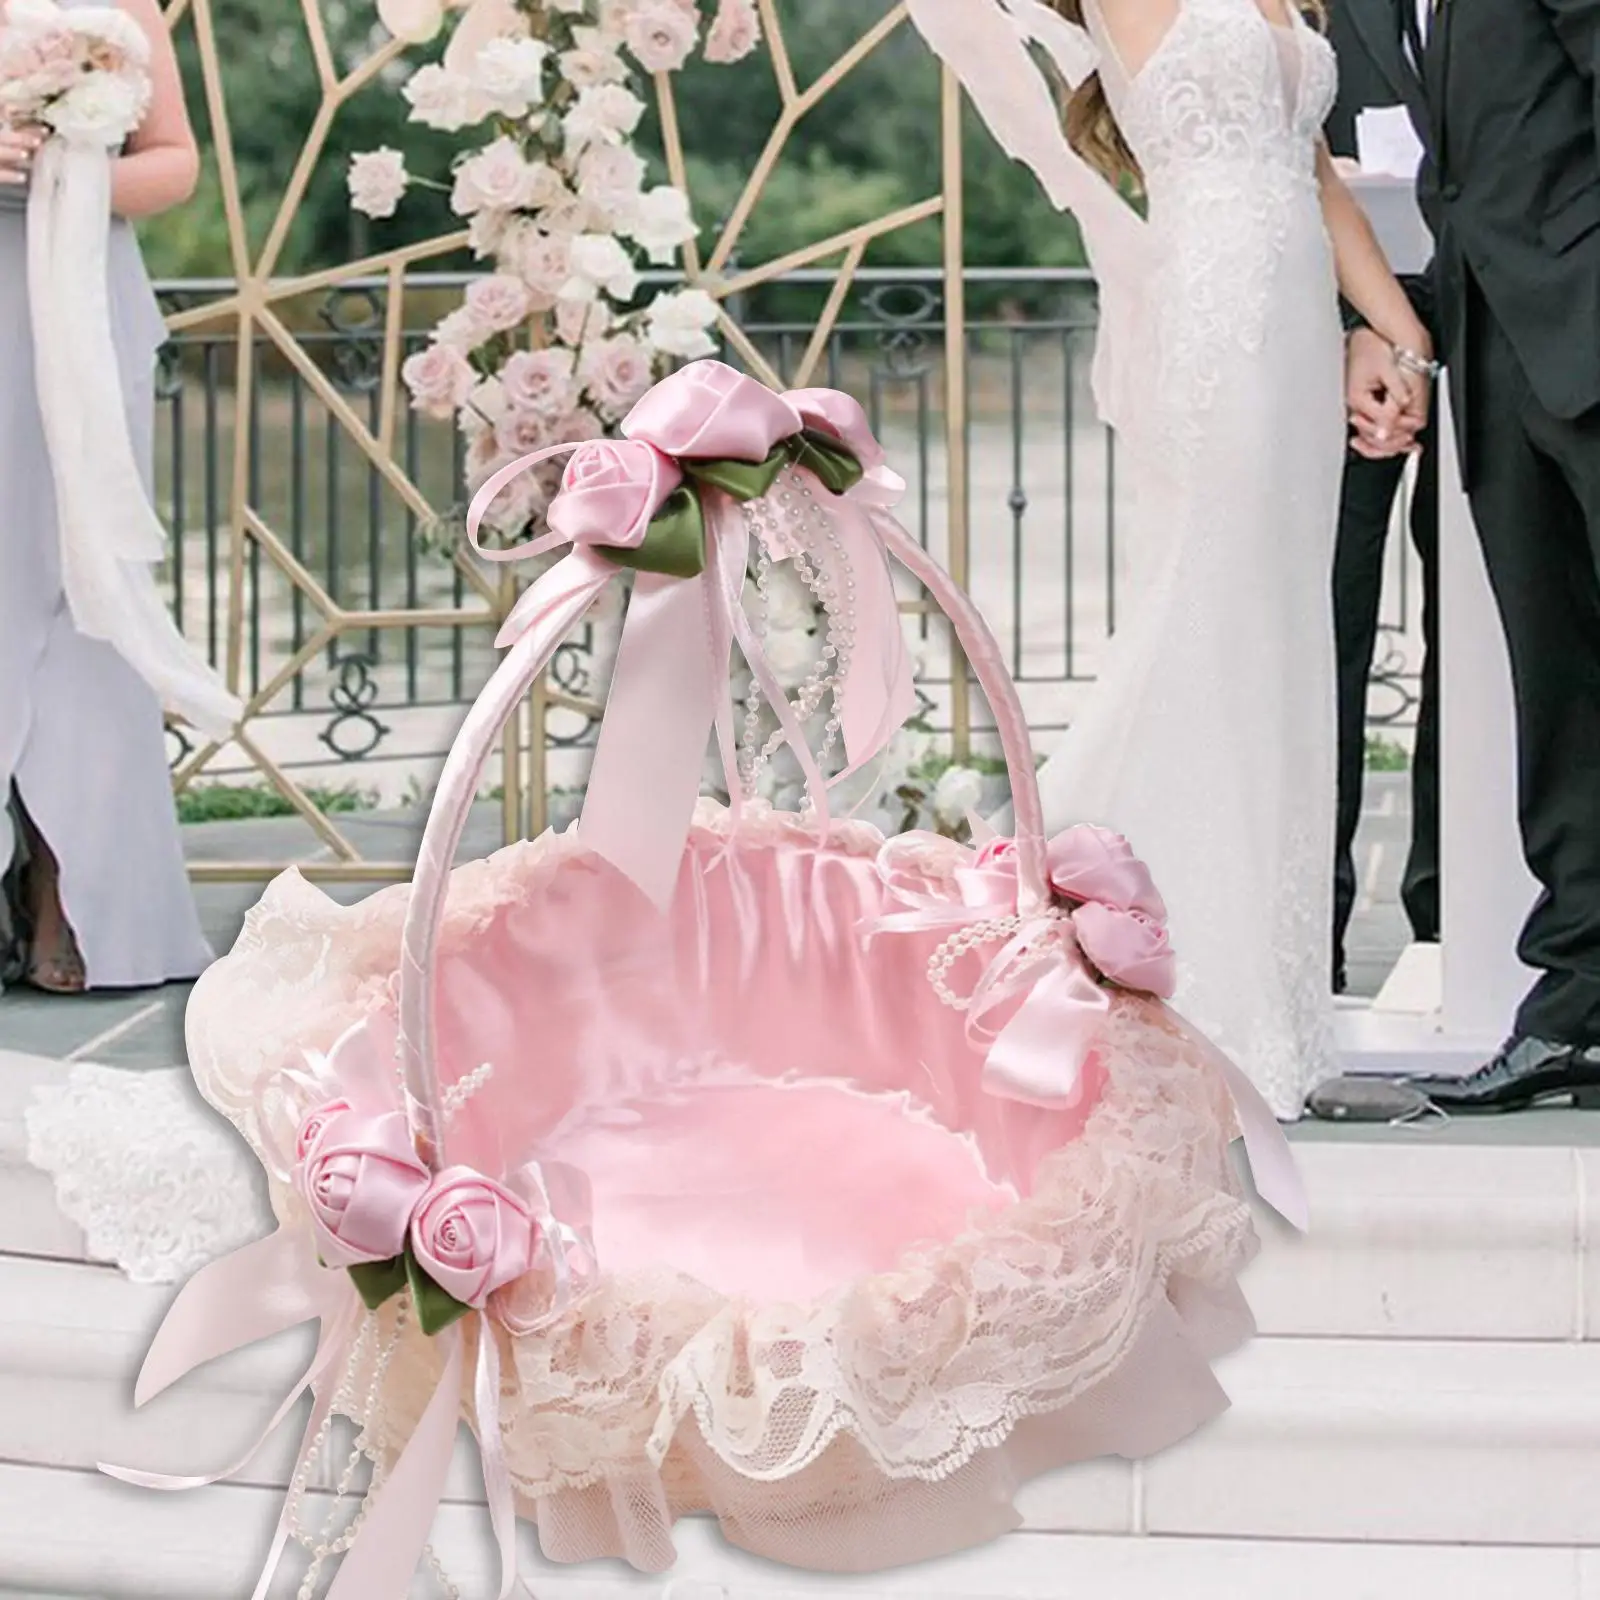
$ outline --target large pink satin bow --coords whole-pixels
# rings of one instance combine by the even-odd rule
[[[652,520],[683,482],[682,461],[762,462],[782,442],[810,428],[838,440],[863,467],[863,479],[841,496],[816,487],[835,536],[807,549],[812,562],[854,609],[843,625],[850,644],[839,692],[839,717],[848,766],[833,784],[873,761],[916,707],[915,689],[891,572],[873,512],[897,503],[905,485],[889,470],[859,403],[837,391],[809,388],[780,395],[717,361],[699,361],[681,369],[647,393],[622,424],[623,439],[549,447],[508,464],[483,483],[469,509],[467,532],[486,560],[521,560],[567,545],[571,552],[519,599],[495,642],[504,647],[536,629],[554,630],[585,596],[595,597],[622,569],[611,554],[643,546]],[[732,645],[737,642],[799,764],[820,822],[826,827],[828,786],[743,609],[751,534],[741,507],[729,494],[701,485],[706,537],[705,570],[688,577],[641,570],[636,576],[579,825],[585,845],[617,867],[662,908],[671,900],[700,785],[708,737],[715,730],[733,804],[740,795],[729,684]],[[509,550],[483,549],[476,533],[494,498],[522,471],[567,452],[572,455],[548,513],[549,533]],[[773,556],[798,553],[779,544]]]
[[[930,845],[927,835],[907,834],[887,841],[879,857],[879,873],[891,897],[910,909],[877,920],[872,933],[959,932],[987,922],[1006,942],[986,966],[965,1005],[968,1038],[983,1054],[982,1083],[987,1093],[1046,1109],[1069,1109],[1082,1097],[1082,1072],[1111,1008],[1109,984],[1167,1001],[1176,988],[1176,964],[1166,936],[1166,909],[1147,869],[1120,835],[1090,825],[1071,828],[1049,841],[1050,881],[1057,903],[1037,917],[1019,918],[1015,845],[978,827],[979,843],[940,893],[917,864]],[[1221,1072],[1233,1098],[1257,1190],[1287,1221],[1303,1231],[1309,1222],[1305,1192],[1282,1131],[1266,1102],[1234,1062],[1169,1009],[1167,1015]]]
[[[516,1324],[523,1333],[560,1315],[593,1267],[580,1177],[531,1164],[500,1183],[459,1165],[434,1172],[412,1149],[393,1071],[393,1028],[382,1018],[371,1018],[346,1032],[330,1054],[283,1078],[277,1089],[305,1108],[292,1149],[268,1149],[268,1166],[293,1182],[307,1215],[203,1268],[183,1287],[154,1338],[136,1383],[135,1404],[141,1405],[211,1359],[314,1319],[321,1323],[315,1358],[256,1439],[237,1461],[204,1476],[178,1477],[101,1464],[101,1472],[141,1487],[183,1491],[233,1476],[249,1462],[309,1387],[316,1397],[291,1480],[299,1482],[317,1444],[362,1323],[363,1301],[355,1275],[410,1250],[439,1291],[477,1312],[474,1406],[489,1511],[501,1562],[500,1600],[518,1593],[513,1494],[501,1436],[499,1348],[489,1298],[538,1266],[548,1271],[552,1291],[542,1316]],[[360,1531],[341,1561],[327,1600],[387,1600],[407,1593],[443,1494],[464,1399],[466,1360],[462,1324],[452,1321],[437,1334],[444,1366],[421,1419],[361,1519]],[[285,1504],[254,1599],[264,1600],[291,1532],[292,1494]],[[547,1183],[566,1182],[566,1218],[555,1217]]]

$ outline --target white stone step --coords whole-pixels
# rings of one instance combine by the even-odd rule
[[[1600,1543],[1600,1342],[1374,1340],[1263,1337],[1227,1359],[1218,1369],[1233,1408],[1191,1440],[1147,1463],[1097,1462],[1031,1484],[1020,1502],[1027,1526],[1040,1531],[1561,1546]],[[132,1378],[165,1294],[136,1288],[105,1267],[14,1258],[0,1260],[0,1460],[88,1471],[101,1459],[178,1473],[208,1470],[232,1458],[258,1428],[308,1358],[308,1334],[291,1335],[217,1363],[137,1414],[130,1409]],[[286,1481],[297,1430],[290,1426],[243,1476],[250,1483],[276,1488]],[[449,1491],[452,1499],[476,1502],[480,1492],[465,1441]]]
[[[1567,1340],[1600,1337],[1600,1149],[1389,1141],[1296,1142],[1311,1202],[1312,1233],[1301,1239],[1262,1212],[1263,1253],[1245,1281],[1262,1333],[1281,1335],[1401,1339]],[[58,1212],[49,1179],[27,1165],[23,1111],[36,1087],[70,1070],[63,1064],[0,1053],[0,1252],[64,1260],[85,1258],[83,1235]]]
[[[1578,1549],[1340,1543],[1248,1542],[1151,1536],[1093,1537],[1024,1532],[951,1560],[898,1572],[857,1577],[799,1574],[730,1551],[703,1522],[680,1528],[678,1565],[669,1575],[641,1576],[611,1564],[557,1570],[539,1562],[524,1528],[522,1570],[537,1600],[1069,1600],[1401,1600],[1600,1600],[1600,1552]],[[84,1474],[0,1465],[0,1570],[7,1588],[107,1600],[243,1600],[253,1585],[278,1505],[265,1489],[219,1485],[188,1501],[149,1496]],[[466,1596],[490,1593],[491,1557],[481,1519],[466,1507],[446,1507],[435,1528],[435,1547],[452,1580]],[[297,1568],[291,1568],[273,1593],[292,1596]],[[438,1594],[420,1580],[414,1595]]]

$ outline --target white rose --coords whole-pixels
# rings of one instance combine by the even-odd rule
[[[961,766],[953,766],[945,771],[938,780],[930,801],[931,808],[937,820],[947,827],[957,827],[982,803],[983,781],[981,775],[973,769]]]
[[[562,290],[562,298],[583,301],[591,300],[602,291],[615,300],[627,300],[632,296],[638,285],[638,273],[628,252],[616,237],[608,234],[591,233],[578,236],[572,241],[570,259],[571,276]]]
[[[763,649],[775,677],[784,689],[795,689],[805,681],[818,659],[818,648],[815,640],[808,628],[782,628],[772,627],[763,642]]]
[[[441,319],[433,331],[432,340],[437,343],[450,345],[468,354],[483,344],[492,330],[482,324],[469,306],[463,305],[456,308]]]
[[[436,343],[411,356],[403,365],[401,376],[411,394],[413,407],[426,415],[437,418],[450,418],[464,403],[476,385],[476,375],[465,355],[453,345]]]
[[[352,208],[374,219],[393,217],[409,182],[403,154],[387,146],[351,156],[347,180]]]
[[[470,215],[483,209],[510,210],[529,209],[546,203],[551,195],[561,192],[560,177],[545,163],[527,161],[514,139],[501,137],[462,163],[456,171],[450,206],[459,215]]]
[[[477,322],[492,333],[508,331],[522,323],[530,314],[530,298],[527,286],[517,277],[502,272],[471,282],[466,292],[466,305]]]
[[[485,208],[472,214],[468,222],[468,242],[475,258],[480,260],[501,254],[505,248],[509,230],[522,220],[510,211],[493,208]]]
[[[683,66],[698,41],[698,14],[694,9],[681,7],[672,0],[640,0],[626,16],[623,25],[623,37],[629,50],[647,72],[655,73],[676,71]]]
[[[565,115],[562,125],[568,153],[575,154],[596,142],[619,143],[634,132],[645,110],[644,102],[623,85],[616,83],[602,83],[580,91],[572,107]]]
[[[679,246],[695,238],[698,230],[692,219],[688,197],[676,187],[659,186],[640,196],[634,206],[625,231],[644,249],[652,262],[659,265],[670,263]]]
[[[570,277],[570,241],[564,237],[546,233],[526,219],[518,218],[511,226],[502,245],[499,259],[503,268],[519,277],[530,291],[530,309],[544,312],[556,305],[563,287]]]
[[[420,67],[403,86],[402,94],[411,107],[411,119],[425,126],[449,132],[458,131],[481,121],[489,115],[491,109],[477,92],[471,81],[436,64]]]
[[[490,377],[479,382],[467,397],[460,410],[460,428],[469,440],[475,440],[494,428],[505,414],[507,403],[504,389],[498,377]]]
[[[377,11],[380,21],[396,39],[413,44],[426,42],[434,37],[443,23],[444,7],[440,0],[378,0]]]
[[[577,164],[577,185],[580,196],[615,222],[632,221],[641,200],[641,188],[646,169],[645,162],[636,152],[624,145],[594,144],[584,151]]]
[[[649,353],[638,341],[625,334],[607,339],[595,339],[585,348],[579,368],[579,375],[590,396],[606,415],[620,419],[651,387],[654,377],[653,362]]]
[[[569,410],[575,400],[574,379],[575,356],[570,350],[554,347],[536,351],[519,351],[508,359],[499,375],[507,405],[515,411],[549,417]]]
[[[584,302],[562,300],[555,306],[555,318],[558,334],[563,343],[576,348],[593,339],[601,339],[607,334],[612,322],[610,310],[603,300]]]
[[[543,73],[549,47],[541,41],[530,38],[497,38],[484,43],[473,65],[472,82],[497,113],[519,119],[544,98]]]
[[[109,73],[95,73],[85,77],[43,111],[43,120],[68,144],[113,148],[122,144],[142,120],[149,101],[149,86],[132,78]]]
[[[574,409],[562,415],[551,426],[551,437],[567,443],[583,443],[603,438],[605,430],[601,422],[590,410]]]
[[[657,296],[648,309],[646,335],[651,346],[661,353],[687,359],[696,359],[713,354],[717,347],[706,331],[718,319],[716,302],[702,290],[687,289]]]
[[[760,26],[756,10],[749,0],[721,0],[721,5],[707,37],[704,54],[707,61],[716,64],[729,64],[741,60],[755,48],[760,39]]]
[[[817,603],[811,592],[789,565],[774,565],[769,573],[767,611],[770,626],[776,630],[809,629],[815,626]]]
[[[574,28],[573,33],[574,47],[560,54],[557,61],[558,70],[563,79],[573,87],[580,90],[602,84],[624,82],[629,72],[620,56],[616,41],[595,28]]]

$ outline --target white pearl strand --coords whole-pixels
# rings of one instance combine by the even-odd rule
[[[369,1507],[387,1475],[375,1436],[375,1421],[381,1413],[382,1389],[405,1330],[410,1303],[409,1293],[398,1298],[395,1319],[376,1356],[366,1390],[365,1401],[358,1411],[354,1403],[353,1376],[371,1345],[378,1319],[370,1314],[364,1319],[341,1377],[334,1402],[291,1482],[289,1494],[290,1535],[309,1552],[310,1561],[295,1600],[314,1600],[321,1571],[329,1560],[349,1550],[366,1519]],[[306,1527],[302,1514],[312,1462],[325,1454],[335,1417],[343,1415],[354,1419],[358,1414],[366,1420],[361,1424],[338,1481],[320,1534]],[[372,1464],[372,1472],[357,1513],[340,1533],[332,1535],[334,1521],[354,1490],[355,1479],[364,1461]],[[430,1543],[424,1546],[423,1557],[447,1600],[462,1600],[458,1587],[449,1579]]]
[[[776,503],[769,497],[743,505],[743,514],[756,551],[757,609],[751,621],[759,638],[768,635],[772,550],[800,545],[791,559],[797,576],[812,594],[824,616],[825,636],[819,659],[797,691],[792,710],[802,726],[814,718],[831,695],[832,707],[817,758],[824,763],[836,746],[841,732],[839,698],[856,643],[856,585],[843,543],[825,506],[820,503],[803,475],[791,468],[775,484]],[[754,795],[756,780],[784,742],[781,729],[761,741],[761,690],[753,678],[744,701],[745,713],[739,765],[745,796]],[[829,545],[832,559],[827,564],[815,558],[822,543]],[[834,576],[836,569],[846,574],[842,586]]]
[[[977,921],[958,930],[937,947],[930,957],[927,966],[927,977],[941,1004],[960,1013],[970,1009],[972,997],[959,995],[951,986],[949,980],[952,969],[966,953],[987,945],[1012,939],[1032,920],[1014,915]],[[1043,915],[1054,924],[1068,919],[1068,913],[1062,908],[1052,908]],[[1053,943],[1060,939],[1060,928],[1052,928],[1046,938]]]

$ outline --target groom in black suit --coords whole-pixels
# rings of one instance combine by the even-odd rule
[[[1518,1011],[1513,1035],[1492,1062],[1464,1081],[1417,1080],[1435,1102],[1450,1110],[1506,1110],[1559,1094],[1600,1102],[1600,0],[1440,0],[1429,13],[1399,0],[1401,32],[1420,61],[1430,136],[1419,192],[1436,240],[1437,315],[1464,477],[1510,654],[1517,713],[1520,820],[1526,857],[1543,890],[1519,942],[1520,956],[1542,974]]]
[[[1371,457],[1350,449],[1344,471],[1334,567],[1334,605],[1338,668],[1338,765],[1333,944],[1335,992],[1345,990],[1345,941],[1358,890],[1353,848],[1361,814],[1365,768],[1368,687],[1377,639],[1385,555],[1394,504],[1403,479],[1406,456]],[[1410,535],[1421,570],[1423,655],[1412,776],[1411,841],[1400,896],[1416,942],[1437,942],[1440,922],[1439,855],[1437,597],[1438,471],[1431,433],[1425,431],[1410,510]],[[1332,155],[1351,158],[1358,154],[1357,119],[1368,108],[1404,107],[1424,144],[1429,136],[1420,67],[1404,41],[1394,0],[1332,0],[1327,31],[1338,57],[1339,93],[1325,130]],[[1427,271],[1400,280],[1424,324],[1433,329],[1432,285]]]

